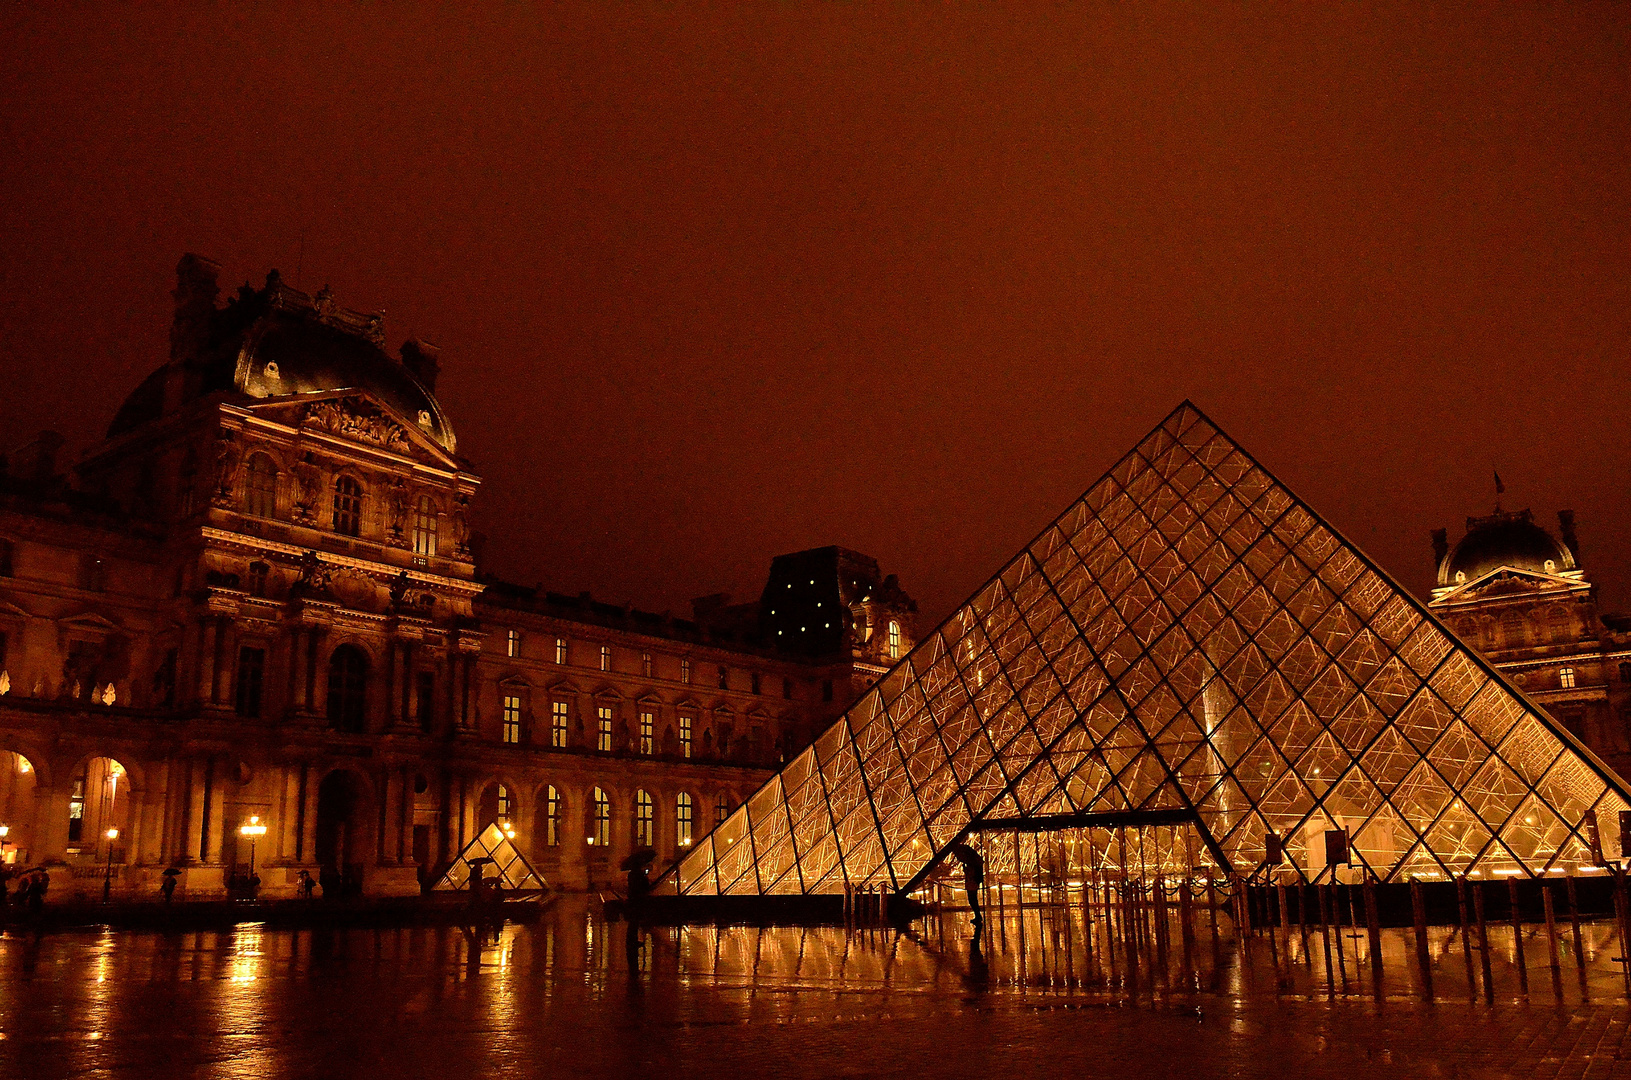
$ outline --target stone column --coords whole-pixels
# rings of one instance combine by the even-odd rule
[[[190,863],[203,861],[207,819],[208,801],[207,777],[210,770],[208,761],[200,762],[195,760],[190,763],[189,774],[189,794],[186,807],[183,857]]]
[[[222,616],[216,635],[217,645],[217,658],[212,700],[218,706],[231,706],[232,695],[236,672],[237,634],[235,621]]]
[[[208,704],[214,700],[214,688],[217,647],[218,621],[212,616],[207,616],[202,621],[199,643],[199,659],[197,697],[200,702]]]
[[[307,659],[305,646],[308,634],[298,624],[290,627],[289,634],[288,685],[286,699],[286,717],[305,713],[307,709],[305,692]]]
[[[306,863],[315,863],[317,859],[317,845],[316,840],[318,809],[318,795],[321,779],[321,770],[303,762],[302,767],[304,781],[303,818],[301,825],[300,860]]]

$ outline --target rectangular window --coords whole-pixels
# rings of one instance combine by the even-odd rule
[[[678,716],[680,753],[683,758],[690,758],[692,754],[693,717],[683,713]]]
[[[653,661],[652,654],[646,652],[642,654],[642,673],[644,678],[651,678],[653,674]]]
[[[688,685],[691,681],[691,661],[688,659],[681,659],[681,682]]]
[[[416,674],[416,718],[420,731],[430,733],[434,726],[435,699],[434,701],[435,677],[433,672],[421,671]]]
[[[688,847],[693,843],[694,825],[694,806],[693,797],[688,793],[679,793],[676,802],[676,838],[678,846],[682,848]]]
[[[1622,682],[1631,683],[1631,662],[1623,662],[1619,664],[1619,675]]]
[[[791,700],[793,696],[793,684],[791,679],[784,677],[782,681],[782,695],[784,699]]]
[[[264,678],[265,652],[264,648],[242,646],[239,653],[236,687],[235,711],[238,716],[257,719],[261,714],[262,691]]]
[[[722,690],[728,689],[728,667],[721,665],[718,671],[718,688]]]
[[[568,657],[567,648],[567,640],[558,636],[555,640],[555,664],[566,666]]]
[[[0,538],[0,577],[13,577],[13,556],[14,550],[12,541]]]
[[[604,645],[600,649],[600,670],[604,672],[611,670],[611,647]]]
[[[522,699],[515,695],[505,695],[503,699],[502,738],[503,742],[509,744],[518,744],[521,740]]]
[[[81,776],[74,778],[69,807],[69,843],[78,843],[82,838],[83,832],[86,779]]]
[[[106,567],[103,559],[89,553],[81,555],[79,563],[79,587],[85,591],[99,592],[104,591]]]
[[[654,753],[654,713],[649,710],[642,710],[639,714],[639,727],[640,753],[647,755]]]
[[[761,675],[757,671],[750,674],[750,687],[751,693],[757,695],[761,693]]]
[[[610,752],[613,748],[613,708],[605,705],[597,707],[597,749],[603,752]]]
[[[8,639],[4,632],[0,632],[0,672],[6,669]]]
[[[1574,688],[1576,684],[1575,675],[1575,670],[1570,667],[1564,667],[1559,670],[1559,677],[1561,689],[1570,689]]]
[[[564,750],[568,745],[568,702],[556,700],[551,703],[551,747]]]
[[[546,834],[545,841],[547,846],[554,847],[559,846],[560,842],[561,808],[561,797],[559,791],[551,784],[547,789],[546,800]]]
[[[513,629],[507,631],[506,638],[506,655],[510,658],[515,658],[519,657],[520,651],[520,631]]]
[[[437,552],[437,543],[438,519],[434,501],[428,496],[421,496],[416,502],[412,534],[413,553],[422,556],[435,556]]]

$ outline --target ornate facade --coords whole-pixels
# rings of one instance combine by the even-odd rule
[[[1631,618],[1599,614],[1596,590],[1581,567],[1573,511],[1560,511],[1556,536],[1534,521],[1531,511],[1506,512],[1498,506],[1490,516],[1469,518],[1465,535],[1452,547],[1445,529],[1434,532],[1437,578],[1430,607],[1470,644],[1623,775],[1631,774]]]
[[[15,451],[0,481],[0,820],[5,860],[61,865],[52,898],[88,893],[154,898],[165,869],[179,869],[181,897],[219,897],[256,867],[267,895],[288,895],[303,869],[337,892],[417,893],[488,823],[503,820],[550,884],[581,889],[610,879],[629,850],[649,843],[664,863],[680,856],[913,645],[915,604],[868,558],[832,547],[776,560],[801,569],[807,598],[822,592],[827,637],[789,641],[770,612],[777,570],[758,605],[708,597],[687,620],[480,578],[468,513],[480,487],[434,394],[440,365],[436,348],[413,340],[389,357],[381,317],[338,308],[327,289],[309,297],[272,276],[219,304],[216,265],[190,254],[179,263],[170,359],[134,391],[70,482],[56,466],[60,440],[47,434]],[[253,844],[241,825],[267,826]]]

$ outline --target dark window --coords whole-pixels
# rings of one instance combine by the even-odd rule
[[[1623,662],[1619,664],[1619,674],[1622,682],[1631,683],[1631,662]]]
[[[791,700],[793,696],[793,684],[791,678],[783,678],[782,683],[782,694],[785,699]]]
[[[243,646],[239,652],[236,687],[235,712],[240,716],[254,718],[261,716],[261,707],[265,660],[265,649],[257,647]]]
[[[761,675],[757,671],[750,674],[750,685],[751,693],[757,695],[761,693]]]
[[[256,453],[250,457],[247,469],[244,508],[247,515],[270,519],[276,517],[277,468],[271,458],[263,453]]]
[[[0,670],[6,669],[7,653],[7,636],[4,632],[0,632]]]
[[[728,688],[728,667],[721,665],[718,672],[718,688],[723,690]]]
[[[433,672],[421,671],[416,674],[416,682],[417,700],[416,704],[418,725],[423,732],[430,732],[434,725],[434,699],[435,677]]]
[[[100,592],[105,589],[105,561],[99,557],[88,553],[80,555],[79,568],[79,587],[87,591]]]
[[[251,563],[249,567],[248,583],[250,595],[256,597],[265,597],[269,569],[269,565],[263,562],[257,561]]]
[[[153,679],[153,696],[155,701],[165,706],[173,706],[175,702],[176,672],[178,657],[178,650],[173,648],[167,651],[164,659],[155,672]]]
[[[362,487],[356,480],[348,476],[341,476],[335,480],[332,523],[334,531],[349,536],[358,536],[360,531],[362,500]]]
[[[365,725],[367,657],[359,648],[344,644],[333,652],[329,664],[327,718],[330,726],[340,731],[361,732]]]
[[[833,681],[829,679],[823,680],[822,689],[822,700],[830,703],[833,699]]]
[[[11,540],[0,539],[0,577],[13,577],[13,544]]]

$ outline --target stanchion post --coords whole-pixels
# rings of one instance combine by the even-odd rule
[[[1434,1000],[1433,977],[1428,939],[1424,888],[1419,880],[1413,877],[1409,881],[1415,936],[1416,952],[1423,996],[1429,1001]]]

